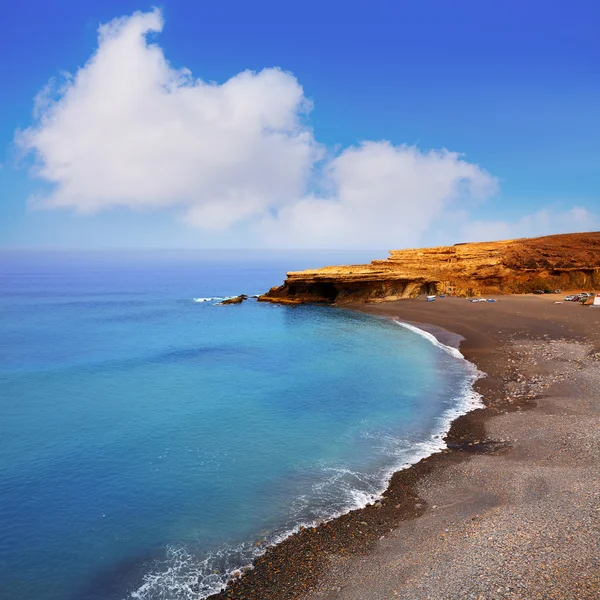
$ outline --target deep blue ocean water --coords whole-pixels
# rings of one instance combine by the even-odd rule
[[[439,438],[450,419],[474,401],[470,386],[474,376],[472,366],[421,336],[391,322],[329,307],[284,307],[248,301],[237,306],[217,306],[215,301],[198,302],[194,298],[220,298],[241,293],[257,294],[282,281],[287,270],[364,260],[372,257],[342,253],[179,252],[113,253],[5,253],[0,256],[0,599],[51,600],[199,599],[218,589],[232,570],[248,563],[258,551],[257,541],[275,542],[301,523],[310,523],[364,504],[382,491],[391,472],[441,446]]]

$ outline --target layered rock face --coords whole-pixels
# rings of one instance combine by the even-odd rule
[[[259,301],[289,304],[314,303],[343,304],[356,301],[379,302],[427,294],[445,294],[457,296],[473,296],[508,293],[525,293],[540,289],[579,289],[589,291],[600,287],[600,232],[591,232],[509,240],[496,242],[468,243],[440,247],[391,251],[388,259],[374,261],[366,265],[339,266],[289,273],[284,284],[259,297]]]

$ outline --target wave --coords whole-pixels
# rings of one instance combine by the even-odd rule
[[[253,559],[248,544],[237,548],[224,547],[214,554],[210,554],[202,560],[185,548],[172,546],[167,547],[166,559],[163,567],[145,574],[143,583],[139,588],[130,594],[130,598],[137,600],[196,600],[207,597],[222,590],[238,568],[236,563],[234,568],[231,563],[246,553],[248,562]]]
[[[426,339],[434,345],[440,348],[452,356],[456,358],[464,359],[464,357],[458,349],[444,344],[437,339],[433,334],[408,323],[397,320],[394,320],[395,323],[417,334]]]
[[[196,297],[191,299],[193,300],[191,301],[198,303],[213,302],[217,301],[221,301],[226,298],[224,297]]]
[[[470,411],[483,407],[482,397],[473,387],[474,381],[486,375],[465,359],[458,349],[443,344],[430,333],[407,323],[396,321],[397,324],[421,336],[467,367],[467,372],[456,392],[448,402],[448,407],[437,417],[429,438],[420,440],[399,438],[391,432],[364,432],[363,436],[377,438],[379,456],[387,456],[386,465],[371,473],[358,472],[348,468],[323,464],[319,467],[324,478],[311,484],[309,492],[291,500],[292,513],[282,527],[266,536],[259,546],[246,542],[235,547],[225,546],[203,558],[184,547],[168,547],[165,561],[145,575],[142,585],[128,597],[137,600],[202,600],[224,589],[229,581],[241,572],[252,568],[253,561],[264,553],[267,548],[278,544],[305,527],[313,527],[323,522],[329,521],[381,499],[393,474],[447,448],[444,438],[454,420]]]
[[[216,303],[236,297],[237,296],[225,296],[221,297],[195,297],[191,300],[196,303]],[[250,296],[248,297],[255,298],[259,296]]]

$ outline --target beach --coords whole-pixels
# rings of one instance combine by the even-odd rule
[[[349,306],[354,310],[410,323],[435,335],[442,343],[459,346],[463,355],[487,375],[474,384],[486,406],[455,420],[447,437],[448,448],[394,475],[381,501],[292,536],[270,549],[256,561],[254,568],[214,598],[331,600],[409,598],[531,598],[596,598],[600,597],[600,309],[564,302],[556,295],[500,296],[498,303],[470,303],[460,298],[438,298],[434,303],[419,299]]]

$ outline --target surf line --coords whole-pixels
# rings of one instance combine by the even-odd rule
[[[466,360],[463,354],[459,350],[459,349],[442,343],[431,333],[408,323],[395,319],[394,322],[398,325],[411,331],[419,335],[427,340],[434,345],[440,348],[455,358]]]

